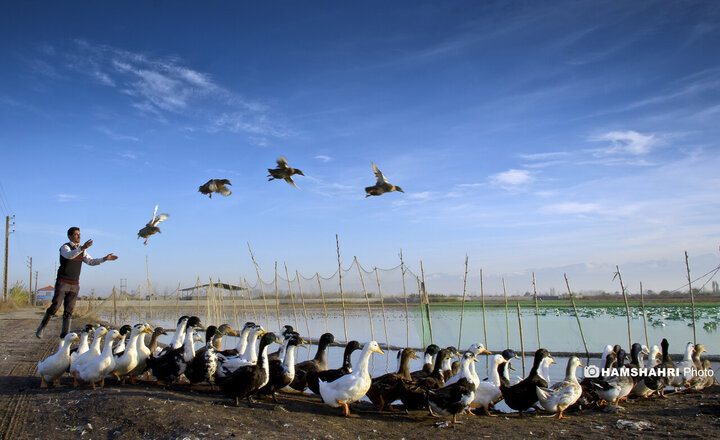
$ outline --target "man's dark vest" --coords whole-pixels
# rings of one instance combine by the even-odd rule
[[[69,284],[79,284],[80,273],[82,268],[84,251],[79,254],[79,255],[72,259],[68,259],[60,255],[60,266],[57,275],[57,282],[61,282]],[[72,249],[76,249],[74,244],[70,243],[65,243]]]

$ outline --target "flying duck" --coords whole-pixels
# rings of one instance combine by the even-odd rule
[[[231,182],[227,179],[211,179],[204,184],[200,186],[198,191],[204,195],[209,195],[209,198],[212,198],[212,193],[219,193],[224,196],[228,196],[231,195],[231,190],[226,187],[226,185],[231,185]]]
[[[152,219],[146,224],[146,226],[139,230],[138,234],[138,238],[145,238],[144,244],[147,245],[147,241],[150,236],[156,233],[160,233],[161,231],[157,225],[169,217],[169,215],[162,213],[157,216],[158,205],[156,205],[154,211]]]
[[[374,163],[372,163],[373,170],[376,177],[376,184],[372,186],[365,188],[366,198],[372,196],[379,196],[385,193],[395,191],[404,192],[400,187],[390,184],[387,179]]]
[[[283,179],[292,186],[297,187],[297,186],[291,177],[296,174],[299,175],[304,176],[303,171],[288,166],[286,158],[281,155],[276,162],[278,167],[273,169],[268,169],[269,173],[267,177],[271,177],[267,180],[270,181],[276,179]]]

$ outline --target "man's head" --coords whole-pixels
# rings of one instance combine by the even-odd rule
[[[81,237],[80,233],[80,229],[77,227],[72,227],[68,229],[67,233],[68,237],[71,241],[71,242],[76,243],[76,244],[80,242],[80,237]]]

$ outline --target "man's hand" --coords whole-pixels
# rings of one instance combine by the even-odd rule
[[[118,258],[118,257],[111,253],[107,255],[104,258],[105,261],[110,261],[117,260]]]
[[[94,240],[90,239],[83,244],[82,249],[84,250],[88,248],[93,245],[93,241]]]

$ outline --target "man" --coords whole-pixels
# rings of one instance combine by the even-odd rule
[[[116,260],[119,258],[111,253],[101,258],[93,259],[85,250],[93,244],[92,238],[80,246],[80,240],[81,236],[79,227],[72,227],[66,232],[70,241],[60,248],[60,266],[57,273],[54,295],[51,305],[46,311],[39,326],[36,331],[36,338],[42,338],[44,330],[51,317],[55,315],[63,301],[64,305],[63,322],[60,338],[64,338],[71,326],[71,318],[79,291],[79,281],[81,269],[83,262],[91,266],[98,265],[106,261]]]

